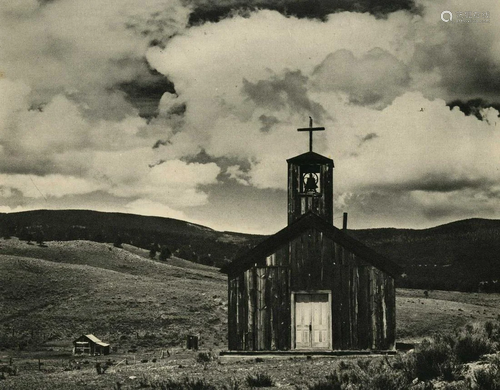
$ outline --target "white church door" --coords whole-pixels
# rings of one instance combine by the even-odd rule
[[[294,312],[295,316],[295,349],[331,349],[331,305],[330,298],[328,293],[294,293],[295,308]]]

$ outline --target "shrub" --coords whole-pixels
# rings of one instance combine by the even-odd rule
[[[484,325],[484,327],[487,337],[492,341],[500,344],[500,319],[496,321],[487,321]],[[500,345],[497,345],[497,350],[498,348]]]
[[[271,387],[275,384],[274,383],[273,379],[267,374],[262,373],[258,373],[254,375],[248,375],[246,378],[246,383],[247,383],[249,387]]]
[[[308,386],[308,390],[342,390],[342,386],[339,380],[335,381],[330,379],[331,380],[321,381],[316,383]]]
[[[463,381],[458,381],[460,382],[447,383],[443,385],[442,390],[469,390],[471,389],[470,384],[469,382]]]
[[[308,390],[342,390],[347,389],[370,390],[399,390],[408,388],[410,381],[403,371],[394,369],[390,366],[381,361],[363,361],[363,363],[352,364],[341,361],[336,371],[328,376],[324,380],[308,386]]]
[[[479,390],[500,390],[500,370],[493,366],[488,368],[480,369],[474,371],[473,377],[476,384],[476,388]]]
[[[187,390],[216,390],[216,387],[213,385],[208,383],[203,379],[193,379],[185,378],[184,381],[184,389]]]
[[[229,382],[230,383],[222,385],[222,390],[240,390],[240,384],[236,379],[232,378]]]
[[[434,390],[436,389],[433,384],[432,382],[419,382],[407,388],[414,390]],[[407,389],[406,387],[405,389]]]
[[[206,363],[211,361],[212,359],[212,353],[210,352],[199,352],[197,356],[197,362],[200,363]]]
[[[489,339],[486,326],[482,327],[475,325],[468,325],[459,332],[454,347],[454,351],[458,361],[465,363],[478,360],[483,355],[494,351],[494,343]]]
[[[369,385],[367,388],[375,390],[400,390],[406,388],[408,385],[408,380],[402,372],[394,371],[395,370],[384,369],[378,373],[374,374],[371,378]]]
[[[164,246],[162,246],[160,251],[159,260],[161,261],[165,261],[171,257],[172,255],[172,253],[168,247]]]
[[[449,344],[443,340],[439,340],[431,341],[426,339],[418,346],[413,354],[409,355],[405,363],[407,373],[412,377],[415,377],[424,381],[434,379],[443,376],[443,369],[449,367],[453,365],[453,359],[452,350]]]
[[[140,386],[150,388],[154,390],[216,390],[215,386],[206,382],[204,379],[194,379],[186,378],[178,380],[169,379],[165,380],[162,379],[158,380],[151,380],[143,376],[140,381]]]

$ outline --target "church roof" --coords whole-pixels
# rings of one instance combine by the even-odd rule
[[[322,163],[331,163],[333,166],[333,160],[317,153],[310,151],[294,157],[287,160],[288,163]]]
[[[307,230],[312,228],[320,231],[332,238],[332,240],[345,248],[368,263],[394,277],[401,275],[402,271],[401,267],[392,261],[381,255],[318,216],[312,212],[308,212],[286,227],[263,241],[237,259],[221,268],[221,273],[232,274],[247,270],[259,259],[264,258],[275,252],[280,247],[286,244]]]

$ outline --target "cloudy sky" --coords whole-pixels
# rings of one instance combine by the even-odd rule
[[[376,2],[365,0],[15,0],[0,3],[0,212],[73,208],[164,216],[197,222],[216,229],[270,234],[286,226],[286,159],[308,150],[307,133],[297,133],[296,128],[308,126],[308,115],[328,130],[315,135],[315,151],[334,159],[335,225],[341,225],[341,212],[349,211],[350,228],[399,227],[423,228],[470,217],[500,218],[500,3],[496,0],[467,1],[455,0],[388,0]],[[489,12],[489,24],[483,16],[474,23],[458,23],[459,11]],[[442,11],[450,11],[454,19],[447,23],[441,20]]]

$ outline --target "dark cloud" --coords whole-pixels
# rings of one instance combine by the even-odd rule
[[[497,37],[490,30],[480,33],[471,25],[464,23],[455,25],[450,29],[446,29],[441,33],[446,34],[446,38],[434,41],[430,40],[417,44],[412,62],[414,67],[425,73],[439,72],[440,77],[439,86],[445,90],[452,99],[469,99],[479,96],[493,101],[500,94],[500,66],[491,49],[496,45]]]
[[[328,55],[322,63],[314,69],[313,77],[315,88],[321,91],[341,91],[348,94],[349,100],[353,104],[381,109],[389,105],[395,98],[408,90],[410,76],[406,65],[388,52],[379,48],[375,48],[360,57],[356,57],[350,50],[342,49]]]
[[[185,2],[193,6],[193,11],[190,16],[190,25],[197,25],[208,21],[215,22],[237,13],[241,15],[259,9],[275,10],[286,16],[294,16],[300,18],[312,18],[321,20],[325,20],[327,15],[338,12],[346,11],[357,12],[367,12],[377,16],[382,17],[392,12],[399,10],[408,10],[416,13],[418,10],[413,0],[379,0],[377,1],[367,0],[280,0],[276,1],[270,0],[191,0]]]
[[[157,141],[156,141],[152,148],[154,149],[158,149],[160,146],[164,146],[172,143],[168,140],[159,140]]]
[[[327,116],[326,112],[320,104],[309,99],[307,86],[308,78],[299,71],[287,71],[283,77],[274,76],[268,80],[261,80],[255,83],[250,82],[244,78],[242,92],[258,106],[276,111],[279,111],[287,108],[294,112],[300,112],[310,115],[318,121]]]
[[[500,103],[492,103],[480,98],[473,99],[466,101],[454,100],[446,104],[452,109],[457,106],[466,116],[474,115],[477,119],[482,120],[484,119],[482,110],[486,108],[490,108],[491,107],[495,109],[500,112]]]
[[[269,115],[262,114],[259,118],[260,121],[263,125],[260,130],[263,132],[269,132],[274,125],[279,123],[279,119],[274,116],[267,116]]]
[[[248,160],[244,159],[237,158],[224,156],[220,157],[216,157],[208,154],[204,148],[200,152],[195,155],[191,156],[184,156],[181,160],[189,164],[194,163],[205,164],[212,163],[216,163],[220,167],[225,168],[229,166],[238,165],[242,171],[248,172],[252,166]]]
[[[368,141],[372,140],[379,137],[376,133],[372,132],[373,133],[368,133],[368,134],[361,138],[360,142],[360,146],[364,143]]]
[[[147,64],[145,58],[144,61],[146,68],[139,76],[133,80],[119,84],[118,89],[126,93],[127,100],[133,104],[133,106],[139,110],[139,115],[145,118],[150,118],[156,116],[158,113],[158,105],[161,98],[165,92],[175,93],[175,89],[174,85],[167,77],[152,69]]]
[[[398,183],[385,185],[381,186],[381,188],[390,189],[398,192],[421,191],[432,193],[449,193],[454,191],[475,190],[480,190],[487,189],[492,183],[486,179],[482,178],[454,177],[448,174],[432,173],[434,174],[427,174],[420,178]]]
[[[172,117],[177,116],[183,116],[185,113],[187,109],[187,105],[184,101],[183,103],[173,104],[169,109],[166,114],[167,118],[171,119]]]

